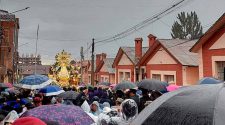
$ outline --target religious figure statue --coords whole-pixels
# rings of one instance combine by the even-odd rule
[[[49,75],[49,77],[53,79],[57,85],[61,86],[62,87],[74,86],[78,85],[79,79],[80,81],[80,76],[79,72],[80,68],[77,66],[75,66],[69,62],[71,62],[71,54],[68,53],[63,50],[62,52],[57,54],[55,57],[56,61],[54,65],[51,68]]]

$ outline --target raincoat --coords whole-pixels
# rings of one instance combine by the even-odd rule
[[[99,114],[98,119],[97,125],[107,125],[109,123],[110,119],[111,119],[109,115],[107,115],[111,110],[111,108],[109,107],[104,107],[103,110],[103,112]]]
[[[122,111],[121,109],[121,116],[119,117],[112,117],[110,122],[113,122],[118,124],[119,125],[128,125],[135,119],[138,114],[138,107],[135,101],[131,99],[126,99],[126,100],[122,102],[121,107]]]
[[[96,101],[94,101],[91,105],[95,104],[97,107],[97,111],[94,112],[90,110],[90,114],[91,113],[96,116],[98,116],[101,112],[101,110],[98,102]]]
[[[87,101],[85,100],[83,104],[81,106],[82,109],[93,119],[96,124],[98,120],[98,117],[93,115],[94,114],[90,113],[90,107]],[[93,125],[94,125],[94,124],[93,123]]]
[[[5,123],[10,122],[8,123],[13,123],[15,120],[19,118],[19,116],[16,111],[12,110],[5,118],[0,124],[1,125],[5,125]]]

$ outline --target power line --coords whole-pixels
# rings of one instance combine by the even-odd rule
[[[159,13],[156,14],[149,18],[134,26],[122,32],[108,38],[101,40],[99,40],[95,42],[96,44],[101,43],[106,43],[104,44],[108,43],[124,38],[143,28],[144,28],[148,25],[151,24],[165,16],[173,12],[177,9],[178,9],[183,6],[182,3],[183,3],[187,0],[182,0],[180,1],[175,4],[174,4],[170,7],[164,10]],[[84,52],[86,53],[91,48],[91,44]],[[192,1],[194,0],[190,0],[188,2]],[[185,5],[187,5],[186,3]]]
[[[182,0],[177,3],[168,8],[157,14],[156,14],[149,18],[134,26],[120,33],[106,39],[100,40],[95,42],[98,43],[108,43],[116,40],[121,39],[137,31],[138,30],[139,30],[154,22],[167,15],[170,13],[171,13],[180,7],[181,7],[183,2],[185,2],[185,0]]]

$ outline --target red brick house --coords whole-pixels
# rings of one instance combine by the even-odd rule
[[[118,83],[124,80],[134,82],[139,81],[139,72],[136,67],[136,65],[139,61],[139,60],[144,54],[148,49],[148,47],[142,47],[142,43],[143,39],[141,38],[136,38],[135,41],[135,47],[120,47],[113,63],[113,67],[115,68],[115,82]]]
[[[3,37],[4,38],[0,39],[0,82],[9,82],[13,83],[16,78],[17,66],[18,58],[18,41],[19,23],[19,19],[14,16],[16,15],[11,14],[6,11],[2,10],[0,10],[0,28],[2,29]]]
[[[138,66],[142,66],[145,70],[146,72],[147,78],[155,79],[167,82],[174,82],[178,85],[187,85],[196,83],[199,78],[198,77],[198,55],[194,53],[189,52],[189,50],[196,42],[196,40],[191,41],[176,39],[156,39],[156,37],[150,34],[148,37],[149,39],[149,47],[148,51],[144,54],[140,61],[139,60]]]
[[[116,69],[112,68],[112,63],[113,65],[114,58],[106,58],[106,54],[102,53],[103,54],[97,54],[96,57],[96,68],[95,72],[97,79],[97,81],[101,83],[102,82],[109,82],[114,84],[115,82],[115,70]]]
[[[89,69],[91,66],[90,60],[84,60],[82,63],[82,82],[86,83],[90,83],[89,78]],[[80,66],[81,68],[81,62],[76,62],[75,66]]]
[[[190,50],[192,52],[198,53],[199,57],[199,76],[200,78],[205,77],[212,77],[210,76],[223,80],[225,80],[225,12],[215,23],[215,24],[211,26],[208,30],[198,41]]]

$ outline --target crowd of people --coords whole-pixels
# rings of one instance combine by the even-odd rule
[[[0,125],[11,125],[17,119],[26,111],[42,105],[60,104],[65,105],[71,105],[80,106],[94,121],[96,125],[124,125],[128,124],[149,104],[157,98],[162,95],[159,91],[149,91],[145,89],[134,89],[118,90],[114,90],[110,88],[94,87],[81,87],[77,88],[62,88],[66,91],[74,91],[77,95],[76,99],[71,100],[66,100],[60,97],[56,96],[45,96],[41,93],[36,90],[19,89],[19,91],[11,91],[1,90],[0,103]],[[47,123],[45,124],[49,125],[52,123]]]

